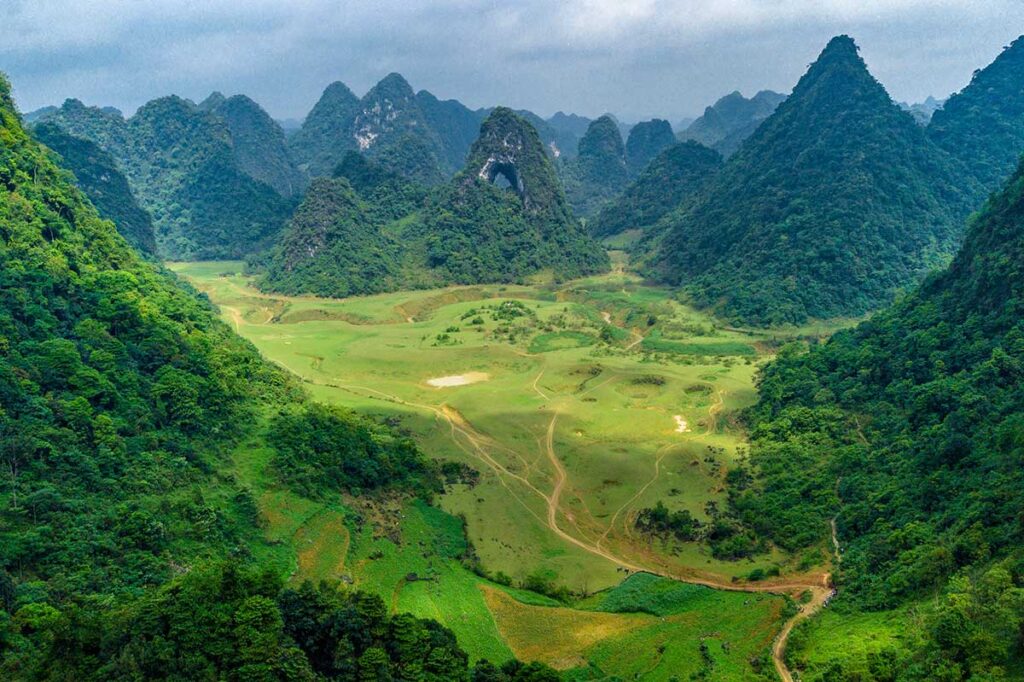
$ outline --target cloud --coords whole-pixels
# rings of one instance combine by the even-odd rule
[[[456,97],[475,107],[503,103],[550,113],[559,108],[593,115],[611,110],[628,119],[657,114],[672,118],[695,112],[729,90],[789,89],[831,35],[844,31],[857,37],[868,64],[897,98],[916,99],[957,89],[1015,36],[1010,27],[1024,25],[1024,5],[1017,0],[411,0],[6,0],[0,6],[0,68],[11,76],[21,105],[28,109],[76,96],[90,103],[115,105],[130,111],[148,99],[171,92],[199,99],[213,89],[250,94],[278,116],[302,116],[330,81],[342,79],[359,93],[392,69],[442,97]]]

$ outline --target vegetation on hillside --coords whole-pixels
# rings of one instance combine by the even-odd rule
[[[656,157],[616,200],[606,205],[588,225],[589,232],[597,237],[608,237],[633,229],[649,230],[669,213],[676,210],[684,211],[721,167],[722,159],[719,153],[692,141],[672,145]]]
[[[989,66],[975,72],[969,85],[960,92],[951,96],[933,116],[927,130],[929,137],[955,157],[961,160],[979,183],[977,199],[981,201],[987,193],[997,190],[1015,170],[1024,142],[1024,35],[1012,42]]]
[[[61,164],[73,172],[78,186],[96,207],[101,216],[112,221],[121,235],[135,248],[145,254],[155,255],[156,247],[153,225],[149,213],[139,206],[125,178],[118,169],[113,158],[94,143],[71,135],[55,124],[41,123],[33,128],[32,135],[61,156]]]
[[[693,121],[686,129],[678,134],[679,139],[683,141],[692,140],[714,149],[727,158],[737,151],[745,139],[749,137],[764,120],[786,99],[786,95],[766,90],[759,92],[749,99],[736,91],[719,99],[715,104],[706,108],[702,116]]]
[[[942,595],[929,616],[923,641],[915,643],[885,679],[1000,679],[998,671],[1019,667],[1024,605],[1024,493],[1024,381],[1024,172],[1019,171],[1005,189],[991,199],[970,228],[966,242],[950,268],[889,309],[807,353],[788,347],[760,378],[760,402],[750,415],[753,425],[751,462],[756,478],[737,477],[730,496],[734,517],[785,549],[797,551],[825,540],[830,519],[835,517],[843,550],[839,587],[843,601],[855,608],[890,609],[911,600]]]
[[[607,202],[613,199],[627,184],[629,177],[623,141],[617,124],[611,116],[605,115],[592,122],[579,142],[577,157],[560,165],[567,200],[577,215],[586,218],[593,216]]]
[[[76,136],[93,141],[116,160],[140,202],[152,215],[159,255],[168,259],[241,257],[269,246],[282,228],[293,205],[269,186],[250,177],[239,166],[234,154],[230,132],[221,119],[185,100],[171,96],[149,102],[127,121],[116,114],[86,107],[76,100],[69,100],[54,114],[44,117]]]
[[[945,263],[959,243],[972,192],[959,165],[927,140],[921,128],[892,102],[883,87],[870,75],[849,36],[834,37],[791,94],[727,163],[689,210],[667,215],[654,273],[684,288],[693,301],[737,322],[759,325],[802,322],[810,318],[855,316],[889,303],[899,289],[914,284],[927,270]]]
[[[657,119],[639,123],[631,128],[625,145],[625,156],[630,175],[634,177],[644,171],[650,162],[666,149],[676,144],[676,138],[668,121]]]

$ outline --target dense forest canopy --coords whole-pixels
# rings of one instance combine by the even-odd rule
[[[585,135],[579,140],[577,157],[560,165],[567,198],[575,213],[582,217],[590,217],[626,186],[629,176],[623,140],[616,121],[610,115],[604,115],[590,124]]]
[[[949,269],[929,279],[914,293],[854,329],[836,334],[829,342],[804,353],[789,348],[763,372],[759,382],[760,403],[751,411],[755,484],[733,488],[731,506],[738,519],[786,549],[795,551],[823,540],[834,516],[844,548],[839,592],[850,604],[868,609],[891,608],[908,600],[929,596],[946,586],[954,593],[1000,589],[987,605],[953,598],[934,615],[930,638],[915,655],[912,679],[929,679],[934,670],[945,670],[944,680],[981,679],[1019,654],[1024,613],[1024,440],[1024,172],[1020,169],[1005,188],[991,199],[972,223],[964,245]]]

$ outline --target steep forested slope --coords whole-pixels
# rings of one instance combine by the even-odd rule
[[[829,342],[806,353],[788,350],[760,376],[760,402],[752,412],[754,484],[734,486],[731,506],[739,519],[787,549],[797,550],[827,538],[829,518],[836,516],[843,552],[840,595],[848,605],[871,609],[891,607],[947,589],[948,595],[936,601],[922,641],[906,640],[912,650],[902,680],[1001,679],[999,669],[1021,669],[1020,629],[1024,623],[1024,344],[1024,174],[1020,169],[1002,192],[992,198],[970,228],[964,245],[949,269],[928,280],[915,293],[854,329],[836,334]]]
[[[674,144],[657,156],[617,199],[604,207],[588,225],[591,234],[598,237],[610,236],[632,229],[648,230],[671,211],[683,211],[708,183],[721,166],[722,159],[720,154],[693,141]]]
[[[754,324],[800,322],[810,317],[857,315],[887,303],[898,289],[912,284],[928,269],[941,264],[956,250],[974,191],[959,165],[927,140],[922,129],[890,100],[885,90],[868,72],[850,37],[834,37],[788,98],[726,164],[691,210],[667,216],[660,256],[660,272],[668,281],[685,285],[694,301],[728,318]]]
[[[427,243],[429,267],[439,269],[454,282],[510,281],[547,269],[560,277],[573,277],[607,268],[607,258],[602,249],[587,236],[573,216],[553,166],[535,129],[511,110],[498,107],[485,121],[462,172],[437,195],[425,211],[417,235]],[[494,182],[501,175],[510,184],[507,189],[497,187]]]
[[[256,102],[244,95],[235,95],[226,99],[222,98],[207,110],[222,119],[227,126],[230,135],[235,158],[240,169],[254,179],[273,187],[281,196],[291,197],[300,193],[305,185],[305,179],[294,163],[285,141],[284,131]]]
[[[577,157],[568,161],[561,166],[566,195],[576,214],[582,217],[591,217],[607,202],[614,198],[627,184],[629,177],[623,141],[617,124],[611,116],[605,115],[592,122],[579,142]]]
[[[230,132],[221,119],[183,99],[171,96],[149,102],[127,121],[116,115],[70,100],[56,113],[46,118],[76,136],[92,140],[114,157],[142,204],[153,216],[159,255],[172,259],[241,257],[271,243],[281,228],[292,206],[269,186],[250,177],[240,168],[234,155]]]
[[[220,322],[208,301],[153,264],[143,262],[56,165],[57,157],[26,135],[12,103],[8,82],[0,75],[0,460],[5,484],[0,489],[0,677],[6,680],[215,679],[247,680],[384,679],[424,676],[437,680],[466,681],[469,661],[450,632],[434,622],[391,613],[379,598],[326,586],[283,590],[283,576],[254,564],[254,546],[265,544],[256,497],[236,476],[228,455],[244,441],[248,456],[270,457],[266,473],[298,494],[312,497],[395,488],[414,493],[437,490],[433,471],[410,441],[340,409],[306,404],[290,379],[261,359],[255,349]],[[509,662],[501,671],[483,662],[478,673],[509,680],[558,680],[548,669]]]
[[[114,222],[118,231],[134,247],[145,254],[155,254],[156,246],[151,216],[139,206],[125,178],[118,169],[113,158],[93,142],[72,136],[53,123],[41,123],[33,128],[32,135],[62,157],[62,165],[74,172],[77,185],[97,208],[101,216]]]
[[[478,110],[471,110],[457,100],[440,100],[427,91],[423,90],[416,93],[416,100],[428,124],[440,139],[443,163],[451,172],[463,168],[468,152],[479,133],[480,125],[485,117],[485,112]]]
[[[974,73],[970,84],[959,93],[950,97],[934,115],[928,127],[928,134],[936,143],[964,162],[970,172],[979,182],[981,195],[999,188],[1016,167],[1020,155],[1024,148],[1024,35],[1005,48],[992,64]]]
[[[359,103],[359,98],[341,81],[329,85],[304,121],[301,128],[288,141],[294,160],[312,177],[329,175],[348,150],[355,149],[356,145],[351,133],[351,128]]]

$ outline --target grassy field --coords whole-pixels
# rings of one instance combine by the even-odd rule
[[[794,560],[776,553],[741,562],[718,562],[699,544],[653,541],[634,531],[635,513],[659,500],[706,520],[706,504],[724,502],[724,475],[745,450],[735,413],[755,400],[753,377],[771,344],[749,331],[723,329],[702,314],[680,304],[665,290],[644,285],[622,272],[556,285],[455,287],[336,300],[273,296],[255,290],[237,262],[170,264],[219,306],[225,320],[269,357],[303,379],[314,398],[398,421],[431,457],[464,462],[481,473],[477,484],[452,486],[439,501],[446,514],[425,505],[395,512],[394,533],[382,536],[352,508],[313,505],[278,489],[262,492],[259,502],[269,520],[267,556],[299,579],[344,578],[381,595],[392,607],[436,618],[453,629],[472,656],[503,660],[515,653],[573,668],[592,667],[606,673],[660,679],[695,662],[721,673],[748,661],[770,641],[778,626],[781,598],[701,589],[719,599],[690,607],[683,613],[613,613],[596,602],[579,608],[553,607],[484,580],[458,564],[462,526],[451,514],[465,518],[466,533],[486,571],[519,582],[532,577],[587,594],[615,588],[637,571],[726,582],[760,567],[792,572]],[[569,641],[530,643],[539,615],[559,622]],[[239,457],[240,476],[259,482],[263,455]],[[740,634],[718,635],[707,614],[724,628]]]

